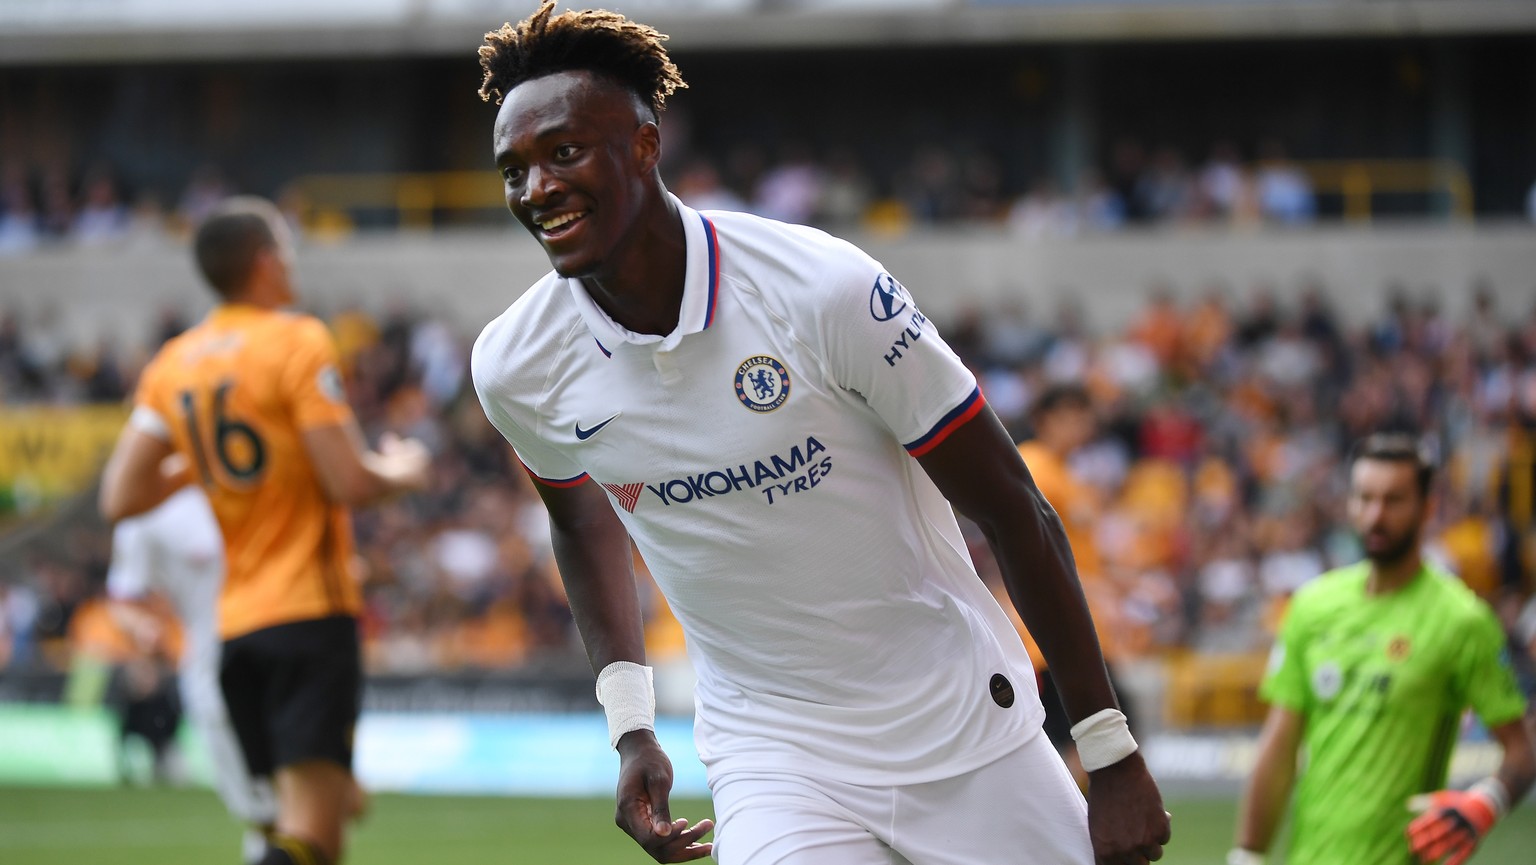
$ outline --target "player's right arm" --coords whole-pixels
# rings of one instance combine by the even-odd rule
[[[185,460],[173,459],[174,450],[169,440],[147,430],[132,419],[120,435],[104,470],[98,503],[101,514],[108,522],[114,522],[144,513],[158,505],[191,479]]]
[[[633,573],[630,540],[599,485],[587,479],[572,486],[555,486],[535,480],[535,485],[548,511],[554,551],[571,609],[594,672],[600,675],[614,663],[645,665],[643,622]],[[687,818],[671,819],[669,801],[674,769],[651,729],[633,729],[620,735],[615,746],[621,758],[615,822],[659,862],[683,862],[709,857],[713,845],[697,841],[713,827],[708,819],[690,828]]]
[[[1310,689],[1305,664],[1305,650],[1308,640],[1308,595],[1305,589],[1293,598],[1280,627],[1259,694],[1271,707],[1261,734],[1255,767],[1247,783],[1239,813],[1236,846],[1229,856],[1230,865],[1261,865],[1290,798],[1297,774],[1297,758],[1304,731]]]
[[[167,423],[170,386],[160,354],[143,370],[133,398],[133,410],[105,466],[98,496],[100,514],[109,522],[116,522],[145,512],[155,507],[191,480],[190,466],[183,456],[176,456],[171,431]]]
[[[571,456],[535,433],[542,422],[537,410],[549,377],[549,353],[536,345],[541,326],[521,320],[525,309],[518,307],[490,324],[477,340],[471,358],[472,381],[486,416],[516,452],[548,512],[553,549],[568,602],[598,682],[598,695],[608,718],[610,740],[621,758],[616,798],[616,823],[659,862],[685,862],[710,856],[712,845],[697,841],[713,827],[708,819],[691,828],[686,819],[671,820],[669,805],[673,767],[654,736],[654,696],[645,662],[644,631],[628,532],[614,512],[606,493]]]
[[[1249,853],[1248,861],[1260,862],[1270,846],[1289,799],[1296,775],[1297,757],[1304,726],[1304,716],[1299,712],[1281,705],[1272,705],[1261,733],[1255,765],[1246,785],[1239,814],[1235,851],[1229,860],[1240,865],[1244,862],[1243,852]]]

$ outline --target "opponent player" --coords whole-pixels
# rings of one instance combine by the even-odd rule
[[[102,512],[112,521],[145,511],[186,480],[187,472],[167,473],[161,465],[173,453],[180,454],[209,498],[225,538],[226,579],[219,603],[222,691],[250,772],[274,777],[279,816],[261,865],[308,865],[340,861],[345,821],[359,805],[351,770],[353,729],[360,709],[361,671],[356,617],[360,606],[348,507],[424,485],[429,456],[420,442],[385,440],[381,453],[367,450],[343,392],[333,345],[321,321],[280,310],[292,302],[292,240],[278,211],[265,200],[236,197],[219,206],[197,231],[193,246],[200,270],[221,301],[203,322],[165,345],[141,376],[134,412],[106,468],[101,496]]]
[[[548,507],[556,553],[621,760],[616,821],[659,862],[682,862],[714,854],[726,865],[781,863],[1140,863],[1161,858],[1170,823],[1113,696],[1062,528],[969,374],[895,279],[859,250],[820,232],[739,214],[689,210],[662,186],[657,116],[681,80],[654,30],[607,11],[554,14],[549,1],[524,22],[487,34],[482,96],[502,102],[492,138],[509,208],[545,249],[555,268],[480,335],[471,366],[485,412],[517,450]],[[699,841],[712,825],[670,818],[671,765],[653,734],[654,699],[629,553],[632,536],[683,628],[698,675],[695,736],[721,822],[716,845]],[[1030,663],[1016,632],[971,567],[949,502],[986,530],[1014,597],[1056,671],[1091,781],[1088,807],[1044,734]]]
[[[212,765],[214,786],[229,812],[248,826],[244,839],[244,861],[257,864],[265,854],[266,836],[276,818],[276,803],[269,778],[251,778],[229,721],[218,679],[220,647],[216,620],[218,596],[223,583],[223,537],[205,495],[196,486],[186,486],[148,513],[119,522],[114,528],[107,590],[116,614],[131,633],[144,634],[159,623],[135,605],[154,591],[166,596],[174,606],[186,636],[179,668],[179,689],[183,705],[206,747]]]
[[[1261,692],[1272,705],[1261,736],[1260,753],[1243,799],[1231,865],[1260,865],[1296,779],[1298,750],[1305,744],[1308,761],[1297,786],[1289,861],[1309,865],[1398,865],[1411,858],[1454,865],[1465,861],[1503,813],[1526,793],[1536,775],[1531,737],[1520,720],[1526,704],[1515,683],[1502,631],[1491,610],[1460,582],[1425,563],[1420,554],[1421,533],[1431,511],[1429,494],[1433,469],[1411,436],[1381,433],[1360,443],[1351,466],[1348,514],[1368,557],[1358,564],[1324,574],[1295,593],[1281,630]],[[1504,750],[1498,771],[1464,791],[1443,789],[1463,710],[1472,707]],[[1410,806],[1423,813],[1411,822]]]

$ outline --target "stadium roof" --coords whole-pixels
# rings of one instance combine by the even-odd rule
[[[710,50],[984,44],[1071,41],[1329,37],[1536,32],[1536,4],[1527,0],[612,0],[604,5],[624,11],[669,33],[678,50]],[[245,4],[181,0],[0,0],[0,64],[82,64],[129,61],[327,58],[460,54],[503,20],[520,18],[536,5],[530,0],[279,0]]]

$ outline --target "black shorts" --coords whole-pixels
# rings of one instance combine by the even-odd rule
[[[278,768],[317,758],[352,769],[354,731],[361,707],[362,672],[357,621],[351,617],[334,617],[276,625],[234,638],[223,644],[220,682],[232,725],[252,776],[268,777]]]
[[[1039,672],[1037,680],[1040,690],[1040,697],[1045,711],[1044,732],[1059,751],[1072,744],[1071,729],[1072,724],[1054,684],[1050,669]],[[1111,665],[1108,669],[1110,682],[1116,693],[1122,713],[1126,715],[1133,734],[1137,725],[1133,708],[1125,691],[1120,686],[1114,674],[1114,670]]]

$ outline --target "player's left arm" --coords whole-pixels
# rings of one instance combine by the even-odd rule
[[[1006,430],[989,407],[985,407],[917,460],[952,505],[981,528],[997,559],[1008,592],[1049,663],[1068,714],[1077,724],[1073,732],[1088,765],[1097,751],[1114,761],[1090,771],[1089,808],[1090,831],[1097,860],[1103,863],[1139,862],[1159,859],[1170,836],[1170,824],[1157,787],[1123,725],[1104,736],[1100,723],[1082,724],[1087,719],[1111,719],[1118,706],[1060,517],[1040,492]]]
[[[1514,677],[1506,635],[1490,611],[1486,611],[1467,627],[1458,666],[1456,685],[1502,747],[1502,761],[1496,773],[1463,790],[1444,790],[1413,797],[1408,807],[1420,814],[1408,826],[1409,847],[1421,861],[1458,865],[1467,860],[1499,819],[1528,792],[1536,778],[1536,744],[1523,716],[1527,707]]]
[[[1509,795],[1509,802],[1511,806],[1521,801],[1536,782],[1536,742],[1527,719],[1522,719],[1492,728],[1491,733],[1501,746],[1503,754],[1500,766],[1495,776],[1504,786]]]
[[[1533,746],[1529,729],[1522,719],[1494,727],[1490,731],[1503,748],[1503,757],[1498,772],[1464,790],[1449,789],[1413,797],[1408,807],[1419,813],[1407,829],[1410,847],[1421,862],[1430,863],[1444,861],[1445,865],[1459,865],[1471,857],[1482,840],[1505,813],[1522,798],[1536,780],[1536,750]]]

